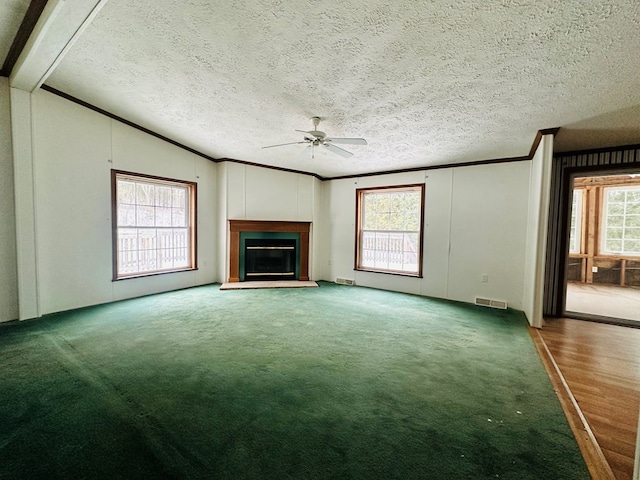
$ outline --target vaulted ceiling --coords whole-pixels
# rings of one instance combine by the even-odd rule
[[[557,151],[640,143],[640,7],[638,0],[587,0],[564,2],[553,0],[459,0],[420,2],[413,0],[290,1],[282,0],[108,0],[76,39],[46,79],[44,84],[215,158],[229,158],[332,176],[447,164],[527,155],[538,130],[561,126],[556,143]],[[302,144],[266,149],[260,147],[304,140],[297,130],[313,130],[311,116],[323,118],[319,129],[334,137],[365,137],[369,145],[339,145],[355,154],[347,159],[320,148],[313,160]],[[0,61],[4,58],[30,3],[25,0],[3,0],[0,10]],[[64,22],[66,5],[55,21]]]

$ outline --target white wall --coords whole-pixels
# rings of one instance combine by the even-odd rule
[[[16,230],[14,208],[14,185],[10,107],[10,92],[7,78],[0,77],[0,322],[18,319],[17,269],[16,248]]]
[[[217,204],[216,217],[217,233],[216,238],[217,244],[216,257],[218,260],[216,275],[216,282],[225,282],[228,276],[229,253],[227,249],[229,238],[229,234],[227,226],[227,206],[228,202],[227,177],[227,168],[231,164],[224,162],[217,165],[217,183],[216,188],[217,198],[216,200]]]
[[[512,162],[502,164],[484,165],[331,181],[325,188],[325,215],[330,223],[329,253],[327,260],[327,279],[333,281],[337,277],[352,278],[360,285],[469,302],[473,302],[476,295],[505,300],[514,308],[522,309],[523,284],[530,162]],[[417,183],[426,182],[423,279],[393,275],[354,271],[355,230],[355,188]],[[489,282],[482,283],[482,274],[488,275]]]
[[[297,221],[312,222],[312,231],[310,241],[310,278],[315,279],[321,278],[316,270],[319,255],[316,251],[322,243],[319,239],[322,231],[319,205],[322,197],[322,183],[314,177],[307,175],[257,167],[231,162],[225,162],[219,172],[219,191],[226,191],[226,206],[219,209],[222,216],[218,221],[219,228],[227,228],[227,220]],[[225,265],[228,265],[228,237],[219,235],[218,239],[224,241],[224,253]],[[228,266],[224,270],[224,274],[220,281],[226,281],[228,277]]]
[[[546,253],[547,230],[551,181],[551,168],[553,152],[553,135],[544,135],[538,147],[530,164],[531,171],[530,176],[528,219],[526,237],[526,248],[524,264],[523,310],[530,324],[538,328],[542,327],[543,317],[544,269]]]
[[[469,302],[479,295],[507,301],[512,308],[523,309],[527,301],[529,248],[526,242],[534,228],[528,225],[531,161],[452,168],[321,182],[311,176],[228,162],[217,164],[42,90],[34,95],[16,93],[18,112],[14,112],[22,130],[33,125],[25,135],[14,132],[13,138],[32,140],[33,156],[21,155],[33,164],[33,176],[22,173],[20,183],[29,190],[27,179],[33,178],[33,209],[22,212],[17,208],[18,223],[34,227],[36,294],[26,290],[42,314],[180,288],[226,280],[228,273],[228,219],[300,221],[312,221],[310,278],[334,281],[337,277],[352,278],[360,285]],[[112,282],[110,172],[111,168],[198,182],[198,271]],[[423,278],[354,271],[355,223],[355,188],[426,182]],[[482,275],[488,275],[488,282],[482,282]],[[28,252],[28,247],[20,246],[20,251]]]
[[[450,241],[448,298],[471,303],[477,295],[507,301],[510,307],[522,310],[523,281],[526,240],[530,162],[524,161],[499,164],[464,167],[453,169],[453,197]],[[488,282],[482,283],[482,274],[488,275]]]
[[[38,295],[38,313],[44,314],[142,295],[214,282],[216,278],[216,167],[214,163],[85,108],[43,91],[32,95],[33,146],[36,246]],[[112,168],[140,173],[198,182],[198,270],[112,282],[111,209],[111,181],[110,172]]]

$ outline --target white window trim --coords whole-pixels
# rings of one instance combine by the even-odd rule
[[[636,257],[640,256],[640,253],[631,253],[619,251],[611,251],[606,249],[607,232],[608,224],[608,217],[607,213],[609,201],[608,200],[608,192],[612,190],[617,191],[633,190],[640,191],[640,187],[636,186],[611,186],[603,188],[602,222],[602,226],[600,234],[600,254],[605,255],[632,257]],[[623,238],[624,236],[624,225],[623,228]]]

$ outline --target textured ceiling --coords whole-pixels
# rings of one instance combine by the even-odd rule
[[[636,113],[640,107],[640,3],[636,0],[603,1],[507,0],[418,2],[414,0],[352,0],[348,2],[313,0],[184,0],[110,0],[75,44],[46,84],[217,158],[227,157],[332,176],[527,155],[538,129],[569,126],[577,131],[602,128],[602,119],[621,123],[631,118],[638,142],[640,138]],[[294,129],[312,130],[311,115],[323,117],[320,129],[335,137],[366,137],[369,146],[344,146],[356,154],[348,160],[328,152],[303,159],[301,145],[262,150],[261,146],[303,139]],[[581,143],[567,132],[564,144]],[[604,132],[598,147],[614,140]]]
[[[29,0],[2,0],[0,3],[0,69],[4,63],[14,38],[17,33],[22,21],[29,6]]]

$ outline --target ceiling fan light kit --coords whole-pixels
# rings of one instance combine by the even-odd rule
[[[349,138],[327,137],[326,133],[319,130],[319,125],[322,118],[315,116],[311,119],[315,129],[308,131],[294,130],[304,134],[304,140],[302,141],[271,145],[263,147],[263,149],[297,144],[307,144],[306,150],[311,150],[311,158],[314,159],[314,148],[321,146],[326,148],[333,153],[337,154],[345,158],[353,157],[353,153],[337,146],[334,144],[363,145],[367,145],[367,141],[363,138]]]

